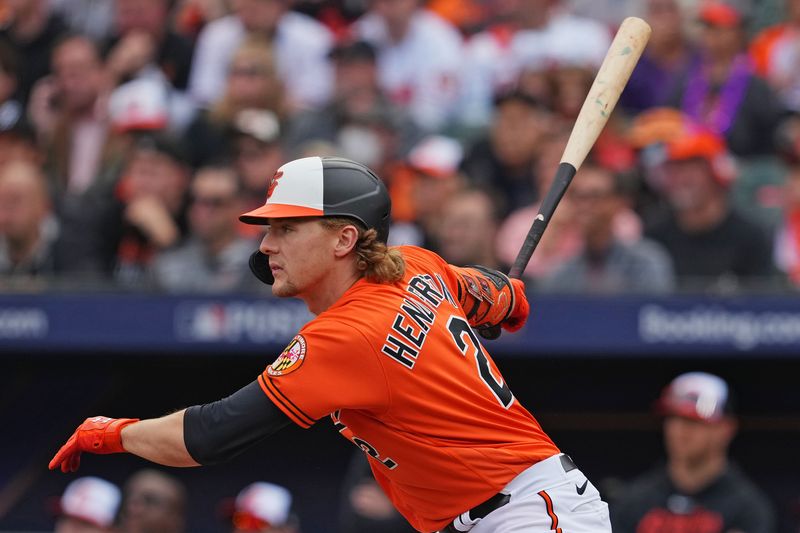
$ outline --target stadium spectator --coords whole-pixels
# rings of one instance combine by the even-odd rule
[[[501,268],[495,254],[496,237],[500,221],[497,202],[489,191],[475,187],[468,187],[456,191],[448,196],[441,207],[442,215],[437,233],[438,253],[450,263],[461,266],[478,264],[497,269]]]
[[[442,221],[442,203],[462,185],[464,178],[459,172],[459,167],[463,154],[462,146],[454,139],[440,135],[429,135],[421,140],[411,151],[405,161],[395,166],[394,171],[390,178],[390,194],[392,198],[394,214],[390,244],[410,244],[438,249],[436,240]]]
[[[473,183],[489,186],[499,191],[502,196],[506,212],[532,203],[540,199],[534,175],[534,164],[540,152],[543,138],[550,128],[552,114],[540,102],[525,94],[514,91],[500,96],[497,100],[493,119],[488,134],[474,143],[468,150],[461,169]]]
[[[19,58],[25,58],[19,65],[15,98],[26,106],[35,83],[50,73],[52,52],[66,31],[66,26],[58,15],[52,12],[49,0],[8,0],[4,3],[9,11],[7,23],[0,28],[0,42],[11,47]]]
[[[115,530],[113,526],[121,498],[120,489],[115,485],[101,478],[87,476],[76,479],[68,485],[60,499],[58,507],[58,516],[53,533],[110,533]]]
[[[264,199],[263,187],[285,161],[285,155],[281,140],[281,126],[277,116],[270,111],[261,109],[244,109],[238,112],[232,123],[231,135],[234,160],[234,167],[242,179],[244,207],[250,209],[262,204]],[[243,225],[242,231],[252,231],[251,227]]]
[[[0,169],[7,163],[13,161],[25,161],[40,166],[42,161],[42,157],[36,142],[36,135],[31,126],[25,121],[24,116],[11,113],[4,115],[0,114]]]
[[[663,429],[667,465],[660,465],[630,483],[620,498],[610,506],[614,533],[645,533],[686,531],[709,533],[722,533],[738,531],[749,533],[773,533],[775,529],[775,516],[765,495],[729,460],[728,450],[737,430],[737,422],[733,413],[731,395],[728,384],[717,376],[701,372],[690,372],[678,376],[664,390],[658,403],[658,412],[664,416]]]
[[[774,239],[774,258],[777,268],[786,275],[789,281],[796,287],[800,286],[800,117],[793,117],[782,126],[779,138],[780,151],[783,161],[786,166],[786,176],[781,195],[782,203],[782,218],[775,232]]]
[[[539,71],[559,64],[576,65],[595,68],[600,65],[610,44],[610,33],[606,27],[594,20],[573,15],[562,0],[514,0],[507,3],[499,20],[489,28],[471,38],[466,47],[461,102],[461,121],[468,126],[482,126],[488,124],[492,116],[492,102],[497,95],[505,93],[515,87],[522,71],[526,69]]]
[[[341,143],[340,135],[351,127],[376,123],[385,125],[386,133],[392,132],[390,136],[399,156],[404,157],[420,137],[420,131],[411,120],[406,110],[391,102],[388,96],[379,84],[375,48],[365,41],[345,41],[333,48],[330,53],[334,68],[334,84],[333,97],[329,104],[320,109],[297,113],[291,120],[284,140],[292,156],[298,156],[307,143],[323,140],[333,144]]]
[[[578,253],[582,246],[580,232],[573,222],[575,205],[567,198],[563,198],[548,224],[548,228],[541,240],[524,273],[532,281],[549,275],[571,257]],[[496,252],[501,264],[512,265],[539,210],[541,202],[537,201],[517,209],[505,218],[500,227],[496,244]],[[549,188],[556,173],[570,132],[561,125],[543,137],[539,147],[540,154],[535,162],[535,185],[538,197],[542,197]],[[641,223],[638,216],[629,208],[624,208],[614,217],[614,234],[620,241],[627,242],[638,240],[641,234]]]
[[[665,105],[668,98],[677,90],[676,81],[682,78],[691,64],[697,61],[697,53],[687,34],[685,24],[686,8],[680,0],[645,0],[643,18],[651,24],[652,32],[648,44],[635,68],[619,101],[619,105],[634,114],[650,108]]]
[[[240,491],[235,500],[232,519],[233,533],[300,533],[299,521],[296,515],[292,513],[292,495],[289,490],[284,487],[269,482],[254,482]]]
[[[248,266],[249,257],[257,243],[254,239],[246,239],[239,236],[237,215],[243,210],[240,181],[234,170],[228,167],[207,167],[199,170],[194,176],[190,190],[190,205],[188,209],[189,232],[187,241],[177,248],[161,252],[154,259],[152,271],[156,285],[172,292],[209,292],[240,291],[246,288],[256,288],[255,281]]]
[[[107,88],[105,83],[103,65],[97,48],[87,37],[72,36],[59,43],[53,51],[53,76],[42,79],[37,84],[31,96],[29,111],[32,123],[48,156],[47,167],[57,191],[80,195],[89,189],[103,166],[104,152],[108,138]]]
[[[668,104],[681,109],[688,117],[724,137],[731,152],[737,156],[746,157],[771,154],[774,150],[774,137],[785,110],[779,99],[765,81],[755,75],[751,61],[745,51],[745,35],[746,13],[729,1],[711,0],[703,4],[698,17],[702,25],[699,42],[699,52],[701,60],[691,66],[675,94],[668,99]]]
[[[144,284],[148,280],[147,272],[156,253],[179,244],[186,233],[185,204],[189,175],[185,162],[185,155],[179,143],[167,136],[156,134],[142,134],[136,141],[115,191],[114,202],[106,208],[103,221],[98,224],[103,234],[102,261],[117,282],[123,286],[131,287]]]
[[[421,5],[418,0],[371,0],[367,13],[354,24],[354,32],[361,38],[372,44],[377,50],[378,75],[381,85],[393,102],[407,109],[413,121],[422,129],[433,132],[441,130],[455,119],[460,82],[460,70],[462,66],[462,39],[455,27]]]
[[[57,221],[53,214],[47,189],[45,179],[38,167],[30,162],[12,161],[0,167],[0,274],[10,277],[23,278],[46,277],[54,275],[57,269],[56,246],[59,233]]]
[[[186,89],[192,61],[192,43],[186,38],[173,31],[167,23],[169,11],[172,2],[168,0],[114,0],[114,28],[113,35],[105,45],[109,73],[115,82],[123,82],[137,76],[141,70],[152,64],[157,65],[168,81],[177,89]]]
[[[118,528],[120,533],[183,533],[185,529],[187,502],[186,488],[178,479],[159,470],[151,469],[143,469],[133,474],[125,483],[123,487],[122,502],[118,519]]]
[[[227,75],[224,94],[207,112],[199,116],[189,128],[188,136],[193,139],[191,159],[194,166],[199,166],[229,153],[231,148],[229,134],[234,120],[239,112],[245,109],[268,110],[280,119],[285,117],[288,111],[286,104],[287,93],[278,75],[275,62],[274,49],[266,39],[255,37],[251,37],[242,42],[233,55]]]
[[[774,274],[771,258],[771,246],[764,230],[740,214],[730,203],[728,191],[736,171],[721,137],[701,127],[689,123],[676,139],[667,142],[663,149],[663,161],[650,171],[659,174],[664,188],[663,192],[669,208],[667,212],[649,215],[647,235],[664,246],[672,258],[680,286],[686,288],[722,290],[744,286],[756,286],[771,282]]]
[[[411,533],[415,531],[395,508],[376,481],[372,473],[369,462],[362,453],[355,453],[351,459],[341,489],[341,496],[339,519],[339,533],[370,533],[379,531],[383,533]]]
[[[224,93],[226,74],[234,53],[248,35],[268,39],[274,48],[277,71],[287,90],[288,104],[292,109],[318,106],[326,102],[330,96],[332,84],[332,72],[326,56],[332,45],[332,35],[326,27],[308,16],[289,10],[290,0],[240,0],[234,3],[234,14],[215,20],[204,27],[198,38],[189,83],[189,91],[197,103],[207,105],[216,101]]]
[[[573,207],[573,221],[577,225],[583,244],[581,251],[540,281],[540,289],[557,292],[604,293],[645,292],[664,292],[674,289],[675,279],[669,255],[661,246],[647,239],[625,242],[615,236],[614,221],[626,206],[627,200],[623,178],[609,170],[587,161],[573,180],[566,194]]]
[[[754,38],[750,47],[750,53],[754,63],[756,73],[765,78],[781,97],[784,104],[794,112],[800,112],[800,0],[783,0],[786,19],[780,23],[765,29]]]

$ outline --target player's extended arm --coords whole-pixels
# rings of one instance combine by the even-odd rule
[[[53,458],[49,465],[50,469],[60,468],[63,472],[76,471],[80,464],[81,453],[86,452],[98,454],[131,453],[153,462],[169,466],[185,467],[217,463],[232,458],[260,440],[291,423],[289,418],[268,399],[255,381],[228,397],[212,403],[191,407],[160,418],[146,420],[130,419],[115,419],[100,416],[86,419]]]
[[[526,321],[530,312],[530,308],[525,293],[525,286],[521,280],[510,278],[501,272],[481,266],[459,267],[451,267],[457,279],[458,299],[464,310],[471,326],[479,329],[488,328],[499,325],[508,331],[513,332],[521,328]]]

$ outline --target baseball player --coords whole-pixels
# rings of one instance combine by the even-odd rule
[[[567,455],[562,454],[533,417],[514,396],[476,334],[476,330],[498,325],[511,332],[520,329],[530,313],[522,282],[481,266],[461,268],[450,265],[432,252],[410,246],[386,247],[391,203],[382,181],[365,166],[342,158],[312,157],[285,163],[270,181],[265,205],[241,216],[243,222],[267,226],[267,232],[251,261],[252,271],[280,297],[300,297],[316,317],[304,326],[272,364],[251,383],[224,399],[148,420],[95,417],[85,420],[50,462],[50,468],[70,472],[78,469],[82,451],[101,454],[129,452],[157,463],[174,466],[210,465],[230,458],[265,437],[293,423],[305,428],[330,415],[335,428],[367,454],[376,481],[413,527],[422,532],[458,532],[567,531],[571,533],[611,532],[607,507],[597,491]]]

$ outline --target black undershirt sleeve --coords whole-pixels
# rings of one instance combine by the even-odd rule
[[[226,461],[241,453],[262,439],[277,432],[292,422],[264,393],[257,382],[254,381],[226,398],[211,403],[189,407],[184,415],[184,439],[187,450],[193,459],[201,465],[208,465]]]

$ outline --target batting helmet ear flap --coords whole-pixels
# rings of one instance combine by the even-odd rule
[[[250,257],[249,262],[249,266],[251,271],[259,280],[268,285],[272,285],[274,282],[274,277],[269,265],[268,256],[259,251],[255,251]]]

